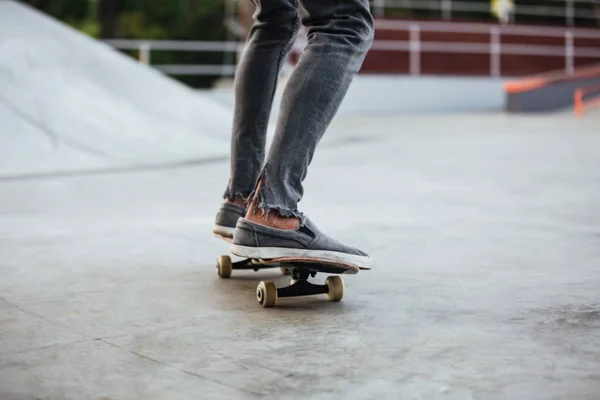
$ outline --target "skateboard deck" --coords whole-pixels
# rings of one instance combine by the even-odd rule
[[[337,261],[333,261],[320,258],[306,257],[278,257],[280,258],[266,259],[260,259],[256,260],[261,264],[266,266],[273,265],[283,266],[288,265],[306,269],[317,272],[335,274],[356,274],[360,271],[360,267],[350,264]]]
[[[269,268],[280,268],[282,274],[292,276],[290,286],[277,288],[273,281],[262,281],[257,285],[256,296],[259,304],[264,307],[273,307],[277,302],[278,298],[302,296],[321,294],[326,294],[331,301],[340,301],[344,294],[344,283],[340,276],[330,276],[326,278],[324,285],[314,284],[308,281],[309,277],[314,277],[319,273],[338,275],[354,275],[364,268],[351,264],[342,262],[310,257],[283,257],[268,259],[254,259],[250,258],[232,263],[231,257],[227,255],[221,255],[217,261],[217,273],[222,278],[229,278],[233,270],[257,270]],[[214,235],[231,244],[231,239],[215,233]]]

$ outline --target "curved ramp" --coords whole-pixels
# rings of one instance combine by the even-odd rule
[[[85,35],[29,7],[13,1],[0,1],[0,145],[0,176],[29,174],[161,164],[228,156],[231,110],[199,95],[193,90]]]
[[[571,74],[567,74],[562,70],[512,81],[508,81],[505,85],[506,101],[506,111],[511,112],[545,112],[561,110],[574,105],[574,95],[577,89],[591,85],[596,85],[600,84],[600,65],[594,65],[579,69]]]

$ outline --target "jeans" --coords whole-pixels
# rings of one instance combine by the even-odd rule
[[[230,178],[224,197],[232,200],[238,195],[248,200],[256,196],[258,208],[264,212],[274,210],[282,217],[303,217],[296,206],[303,196],[303,182],[316,147],[340,106],[355,75],[360,69],[374,38],[373,18],[370,12],[368,0],[252,0],[255,6],[254,20],[235,80],[235,103],[231,150]],[[274,138],[265,164],[265,154],[267,127],[280,70],[297,36],[301,23],[307,27],[308,43],[285,88]]]

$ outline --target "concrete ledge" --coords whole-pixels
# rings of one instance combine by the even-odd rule
[[[360,74],[354,79],[338,112],[339,116],[391,115],[415,113],[445,113],[487,111],[499,111],[503,109],[504,102],[503,91],[503,81],[499,78],[479,77],[421,76],[417,77],[404,75]],[[234,104],[234,93],[231,85],[222,83],[220,87],[212,90],[199,92],[221,104],[233,108]],[[282,97],[287,81],[287,75],[280,80],[274,100],[272,120],[277,118]]]
[[[573,106],[574,98],[574,92],[579,88],[600,83],[600,65],[596,65],[580,69],[571,74],[559,71],[538,75],[523,79],[507,82],[504,87],[506,100],[505,105],[506,112],[544,112],[553,111]]]

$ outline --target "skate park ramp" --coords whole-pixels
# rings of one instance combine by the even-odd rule
[[[195,162],[227,156],[230,111],[149,67],[139,64],[134,60],[21,3],[10,1],[0,1],[0,177],[12,177],[132,168]]]
[[[600,83],[600,63],[580,68],[570,74],[562,70],[545,73],[505,82],[506,102],[506,112],[544,112],[561,110],[574,105],[574,95],[577,90],[585,90],[585,88],[596,88]]]

